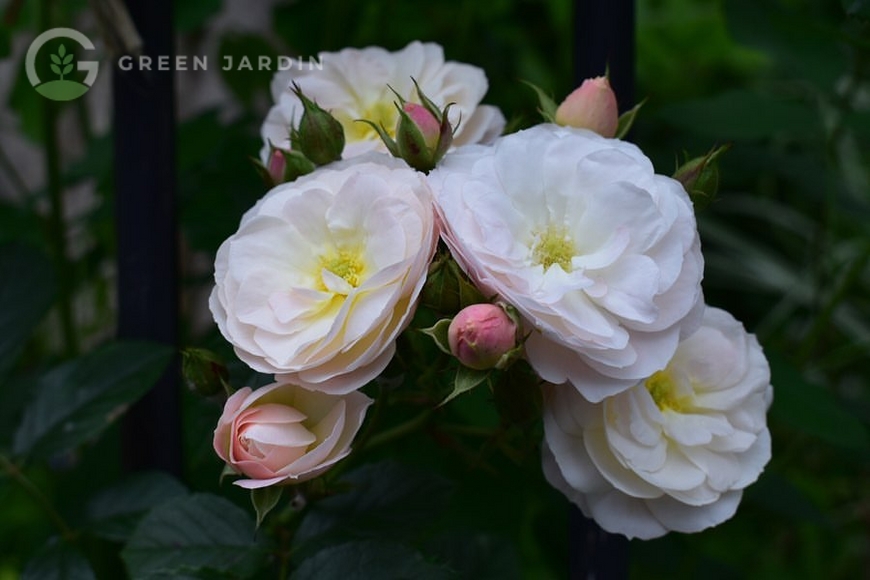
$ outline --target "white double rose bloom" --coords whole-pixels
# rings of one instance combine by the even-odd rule
[[[707,307],[701,328],[682,342],[666,367],[624,392],[593,404],[565,384],[545,387],[543,468],[548,481],[607,531],[644,539],[659,537],[669,531],[696,532],[725,521],[735,514],[743,489],[756,480],[771,457],[771,441],[765,418],[773,397],[769,366],[757,339],[727,312]]]
[[[601,137],[587,130],[541,125],[498,139],[492,147],[468,146],[449,154],[430,176],[444,230],[443,236],[457,261],[486,295],[497,295],[518,309],[531,333],[525,345],[528,361],[544,381],[560,384],[568,381],[588,399],[596,402],[625,389],[664,366],[673,354],[681,337],[697,328],[703,303],[700,282],[704,267],[692,205],[683,187],[673,179],[655,174],[651,163],[633,144]]]
[[[298,125],[303,109],[300,101],[290,88],[296,82],[306,96],[331,113],[343,125],[346,141],[343,157],[350,158],[372,151],[386,152],[386,148],[373,127],[356,120],[365,119],[383,126],[389,134],[395,130],[399,115],[394,103],[398,100],[393,91],[408,101],[419,103],[412,79],[416,80],[423,92],[441,108],[452,102],[449,118],[456,130],[453,146],[488,142],[500,135],[505,125],[505,118],[497,107],[479,104],[489,87],[483,69],[467,64],[444,60],[443,48],[437,44],[414,41],[399,51],[391,52],[379,47],[347,48],[337,52],[321,52],[315,61],[295,61],[289,70],[277,73],[270,84],[274,103],[261,129],[264,145],[260,155],[264,164],[268,163],[269,143],[281,149],[290,149],[289,132],[291,127]]]
[[[221,245],[215,262],[215,287],[210,298],[210,308],[223,336],[234,345],[237,356],[254,369],[314,390],[345,394],[362,386],[382,372],[395,352],[395,339],[411,320],[438,239],[431,194],[424,176],[385,156],[383,162],[344,163],[334,168],[322,168],[312,174],[273,189],[243,216],[239,230]]]

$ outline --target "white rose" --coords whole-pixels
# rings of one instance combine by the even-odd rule
[[[246,386],[228,398],[214,433],[213,446],[216,452],[234,471],[247,477],[233,483],[248,489],[302,482],[320,475],[351,452],[351,444],[363,421],[367,409],[373,401],[361,392],[353,392],[343,395],[333,395],[307,390],[292,384],[279,382],[253,390]]]
[[[346,142],[343,158],[349,158],[371,151],[387,151],[374,129],[356,119],[366,119],[379,124],[392,134],[399,118],[394,102],[398,101],[390,87],[408,101],[419,103],[412,79],[416,80],[424,93],[440,107],[455,103],[448,114],[453,126],[459,125],[453,141],[454,146],[490,141],[502,133],[505,123],[504,116],[497,107],[479,104],[488,88],[488,82],[482,69],[471,65],[444,60],[443,48],[438,44],[414,41],[398,52],[389,52],[381,47],[348,48],[336,53],[322,52],[317,57],[323,69],[309,65],[309,61],[293,61],[289,70],[276,73],[271,88],[275,104],[268,114],[261,131],[264,143],[260,158],[267,164],[270,143],[282,149],[290,149],[289,128],[298,124],[302,114],[301,102],[290,89],[291,83],[297,83],[305,95],[333,114],[344,126]]]
[[[500,138],[492,147],[470,146],[451,152],[429,176],[444,225],[443,237],[457,261],[487,296],[496,294],[519,310],[532,332],[525,345],[529,363],[544,380],[558,384],[570,382],[593,402],[627,388],[664,366],[674,353],[680,338],[697,328],[703,303],[700,284],[703,264],[692,205],[680,183],[655,173],[650,162],[633,144],[605,138],[588,130],[542,125]]]
[[[735,513],[744,488],[756,480],[771,457],[771,439],[766,424],[766,412],[772,401],[769,366],[755,335],[747,334],[741,324],[725,311],[707,307],[701,328],[682,342],[667,367],[631,389],[596,404],[586,401],[573,389],[552,385],[545,388],[543,466],[547,480],[607,531],[645,539],[661,536],[669,531],[696,532],[725,521]]]
[[[239,230],[219,247],[215,265],[215,287],[208,302],[221,333],[234,345],[237,355],[255,370],[276,375],[307,388],[333,393],[346,393],[364,385],[384,369],[394,354],[396,337],[411,320],[437,241],[430,189],[422,175],[386,157],[386,163],[361,162],[320,169],[300,179],[274,188],[243,217]]]

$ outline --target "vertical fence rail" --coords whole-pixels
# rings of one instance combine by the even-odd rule
[[[113,70],[115,219],[118,248],[118,337],[122,339],[146,339],[178,347],[178,257],[175,182],[175,128],[173,71],[151,70]],[[124,466],[127,470],[157,469],[180,475],[182,470],[182,455],[178,365],[176,361],[146,396],[130,410],[122,426]],[[127,0],[127,7],[143,42],[143,54],[157,64],[159,55],[173,60],[172,4],[170,0]]]
[[[608,70],[611,84],[617,96],[620,110],[624,112],[634,105],[635,49],[635,19],[634,0],[574,0],[574,72],[575,84],[579,84],[583,79],[602,75]],[[628,541],[624,536],[611,534],[604,531],[572,505],[570,514],[569,535],[570,557],[569,567],[571,580],[621,580],[628,577]]]

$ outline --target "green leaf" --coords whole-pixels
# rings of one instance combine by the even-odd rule
[[[870,19],[870,0],[841,0],[841,4],[847,15],[860,17],[866,19]]]
[[[121,556],[133,580],[149,578],[155,575],[168,577],[175,572],[188,574],[206,568],[221,572],[229,572],[245,578],[255,572],[264,556],[262,546],[255,540],[254,523],[246,512],[228,500],[211,494],[195,494],[169,500],[147,514],[134,531]]]
[[[521,81],[523,82],[534,90],[538,98],[539,106],[538,110],[546,122],[554,122],[557,108],[557,106],[553,99],[541,89],[532,83],[527,81]]]
[[[210,17],[220,11],[222,4],[222,0],[198,0],[194,2],[174,2],[172,6],[174,10],[174,26],[177,31],[183,33],[192,31],[203,26]]]
[[[52,538],[27,564],[21,576],[21,580],[91,580],[97,578],[86,558],[67,542],[61,541],[57,538]]]
[[[188,494],[185,486],[169,475],[162,472],[146,472],[134,476],[124,482],[96,494],[87,505],[87,515],[91,523],[87,529],[95,535],[111,541],[123,542],[127,541],[141,518],[146,512],[172,498]]]
[[[807,381],[798,370],[783,357],[775,353],[768,353],[772,374],[772,384],[774,388],[774,399],[770,412],[771,419],[836,446],[851,450],[870,451],[870,440],[867,430],[858,418],[846,407],[826,390]]]
[[[54,295],[54,278],[52,265],[48,259],[39,252],[29,247],[17,244],[0,245],[0,272],[15,273],[0,278],[0,380],[14,362],[37,323],[41,320],[51,305]]]
[[[63,58],[62,64],[69,64],[72,60],[74,56],[73,54],[68,54],[67,56]],[[57,63],[60,64],[62,63]]]
[[[761,508],[799,523],[806,522],[821,526],[831,527],[832,523],[824,512],[819,509],[806,494],[787,479],[772,471],[768,470],[754,483],[745,490],[744,501],[755,503]]]
[[[806,137],[821,134],[821,122],[814,104],[793,100],[786,100],[762,93],[748,90],[734,90],[711,98],[688,101],[668,106],[662,109],[662,117],[674,126],[721,141],[726,140],[741,140],[768,139],[782,135]]]
[[[436,473],[416,471],[393,461],[385,461],[365,465],[344,475],[339,482],[349,487],[348,491],[331,496],[315,503],[309,508],[295,536],[295,542],[304,542],[332,535],[352,534],[358,537],[373,537],[407,539],[407,535],[436,520],[446,506],[453,489],[453,484]]]
[[[58,54],[60,57],[64,57],[66,54],[66,50],[65,45],[61,44],[58,49]]]
[[[62,64],[61,58],[57,55],[56,54],[52,54],[51,53],[50,58],[53,63],[58,65]]]
[[[253,506],[256,512],[256,527],[259,528],[267,515],[278,503],[283,495],[284,486],[266,486],[268,487],[252,489],[250,495]]]
[[[63,74],[61,72],[61,70],[58,65],[52,64],[51,63],[50,68],[55,74],[59,75]]]
[[[124,413],[128,407],[146,393],[162,374],[172,355],[172,349],[164,345],[142,342],[114,342],[48,372],[37,382],[35,398],[27,407],[22,421],[15,435],[13,447],[15,455],[45,458],[70,450],[95,437]]]
[[[488,534],[473,534],[459,530],[452,530],[426,545],[424,553],[434,555],[438,561],[445,562],[458,578],[467,578],[477,580],[519,580],[522,576],[521,567],[516,548],[506,538]]]
[[[63,70],[63,75],[66,75],[70,73],[68,72],[71,72],[73,68],[72,64],[69,64],[65,66]]]
[[[441,351],[449,355],[452,355],[449,344],[448,335],[448,330],[452,319],[441,319],[434,325],[427,328],[421,329],[421,332],[433,338],[435,343]]]
[[[219,571],[208,567],[196,568],[181,567],[170,572],[164,571],[158,571],[147,575],[141,580],[238,580],[238,576],[229,572]]]
[[[486,381],[490,374],[491,370],[478,370],[470,368],[460,364],[457,369],[457,373],[454,382],[454,386],[453,390],[444,400],[439,403],[440,407],[461,394],[471,390]]]
[[[371,578],[382,578],[428,580],[452,579],[456,577],[451,570],[426,560],[421,553],[406,545],[396,542],[372,539],[331,546],[319,551],[302,562],[293,576],[293,580],[363,580]]]

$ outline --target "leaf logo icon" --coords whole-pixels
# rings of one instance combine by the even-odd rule
[[[50,57],[52,62],[51,66],[51,70],[60,77],[60,80],[63,80],[65,75],[69,74],[73,68],[72,61],[73,57],[72,53],[67,54],[65,45],[61,44],[57,54],[51,54]]]

